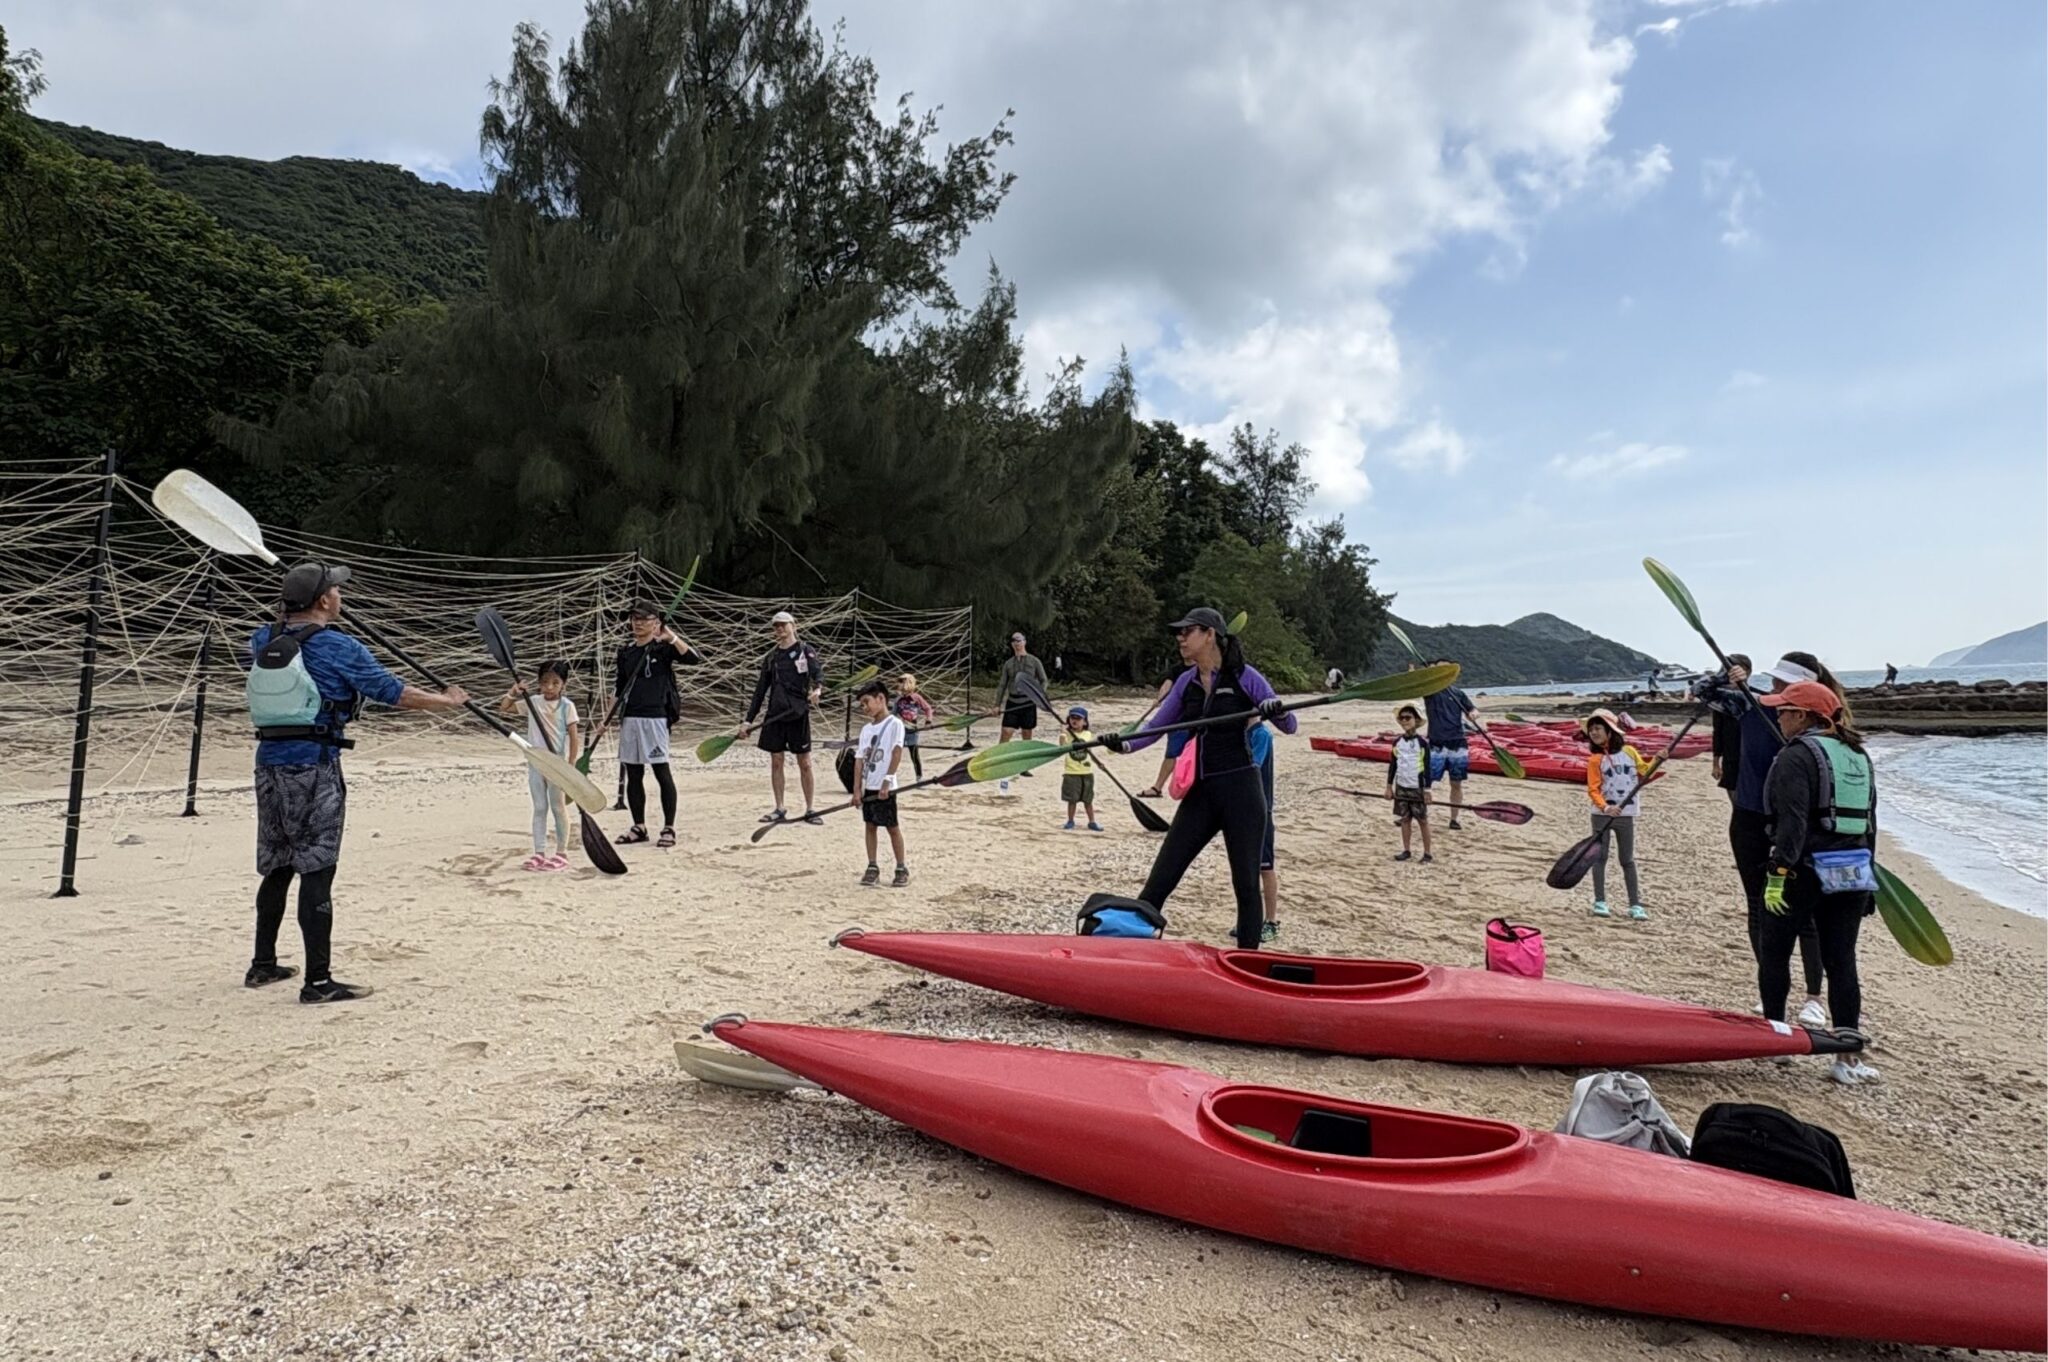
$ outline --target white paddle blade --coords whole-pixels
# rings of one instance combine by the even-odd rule
[[[279,561],[265,546],[258,523],[240,504],[202,477],[186,469],[177,469],[166,475],[152,491],[151,500],[157,510],[189,534],[216,551],[239,556],[253,555],[272,565]]]
[[[512,740],[519,745],[528,763],[541,774],[545,781],[561,791],[584,811],[594,814],[604,812],[610,807],[608,798],[591,779],[563,757],[531,745],[525,738],[513,733]]]
[[[756,1091],[785,1092],[817,1085],[770,1062],[747,1053],[678,1040],[674,1043],[678,1062],[685,1072],[699,1080],[724,1086]]]

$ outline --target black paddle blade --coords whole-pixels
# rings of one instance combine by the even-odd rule
[[[1170,822],[1148,805],[1127,792],[1127,796],[1133,813],[1145,831],[1162,834],[1170,829]]]
[[[1605,844],[1600,838],[1590,836],[1576,843],[1560,856],[1546,875],[1546,883],[1553,889],[1568,890],[1577,886],[1605,854]]]
[[[1468,807],[1466,811],[1480,818],[1511,825],[1522,825],[1532,821],[1535,812],[1528,806],[1506,801],[1491,801]]]
[[[974,779],[969,770],[971,759],[962,759],[929,783],[945,788],[954,788],[974,783]]]
[[[623,875],[629,872],[622,858],[593,817],[586,811],[579,809],[581,841],[586,857],[595,868],[605,875]]]
[[[517,671],[513,647],[508,628],[501,614],[495,608],[487,606],[479,610],[475,618],[475,625],[490,656],[501,666],[513,672]]]

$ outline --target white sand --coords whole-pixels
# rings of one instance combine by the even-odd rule
[[[254,815],[231,748],[193,820],[171,794],[90,806],[79,899],[51,901],[61,827],[51,803],[15,807],[1,834],[0,1356],[82,1358],[310,1356],[948,1358],[1763,1358],[1880,1356],[1878,1350],[1615,1316],[1404,1276],[1196,1231],[1033,1182],[937,1145],[837,1099],[764,1097],[701,1088],[676,1070],[669,1043],[717,1012],[926,1030],[1146,1055],[1242,1077],[1552,1125],[1565,1105],[1572,1074],[1358,1060],[1199,1042],[1078,1018],[824,948],[839,926],[1064,930],[1089,890],[1136,891],[1154,848],[1105,784],[1100,835],[1061,832],[1056,766],[1004,799],[986,788],[915,793],[904,804],[915,882],[907,891],[862,890],[858,816],[747,841],[767,797],[761,758],[741,748],[710,769],[682,761],[682,846],[628,848],[629,877],[527,874],[525,770],[493,739],[437,733],[353,762],[351,823],[337,892],[336,973],[380,989],[359,1006],[301,1008],[292,985],[246,992]],[[1552,975],[1738,1008],[1754,998],[1741,903],[1705,761],[1688,762],[1648,797],[1639,843],[1652,922],[1592,921],[1586,899],[1542,888],[1543,867],[1585,827],[1580,789],[1475,779],[1473,798],[1521,798],[1539,819],[1442,833],[1437,866],[1393,865],[1394,829],[1380,809],[1312,788],[1380,783],[1380,769],[1309,752],[1305,736],[1281,741],[1279,833],[1286,949],[1479,963],[1483,921],[1502,912],[1546,929]],[[1825,1082],[1818,1061],[1658,1070],[1652,1083],[1683,1126],[1716,1099],[1770,1101],[1839,1132],[1865,1199],[2041,1243],[2045,1240],[2044,924],[1992,906],[1896,850],[1888,855],[1947,925],[1959,958],[1947,971],[1913,965],[1870,919],[1862,957],[1882,1083],[1850,1092]],[[1219,849],[1205,855],[1172,907],[1177,932],[1221,941],[1233,918]],[[1379,709],[1326,712],[1307,730],[1346,733],[1382,724]],[[1117,763],[1134,789],[1155,766],[1148,753]]]

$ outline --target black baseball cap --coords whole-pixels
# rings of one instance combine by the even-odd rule
[[[1198,607],[1187,612],[1185,617],[1170,624],[1169,629],[1176,630],[1193,627],[1205,628],[1211,630],[1220,636],[1226,636],[1228,632],[1226,621],[1219,611],[1208,607]]]
[[[659,607],[651,600],[642,598],[634,600],[629,609],[629,618],[662,619],[663,615]]]
[[[307,610],[329,589],[343,585],[350,580],[351,574],[347,567],[312,561],[296,565],[286,573],[281,586],[280,599],[289,610]]]

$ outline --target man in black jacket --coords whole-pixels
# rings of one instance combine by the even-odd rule
[[[615,694],[612,710],[619,717],[618,756],[627,781],[627,798],[634,825],[616,840],[623,844],[648,842],[644,773],[651,766],[660,792],[664,823],[657,845],[663,848],[674,847],[677,792],[670,769],[669,730],[679,716],[679,697],[673,666],[700,663],[703,659],[663,621],[661,611],[649,600],[635,601],[628,616],[633,640],[619,649],[615,661]]]
[[[773,645],[764,659],[739,736],[744,737],[753,729],[766,701],[768,714],[760,726],[759,748],[770,754],[773,809],[760,820],[767,823],[786,821],[784,754],[795,755],[805,805],[804,822],[815,824],[823,822],[814,809],[814,779],[810,755],[811,747],[810,712],[822,693],[822,659],[815,648],[799,640],[794,615],[781,610],[771,618]]]

